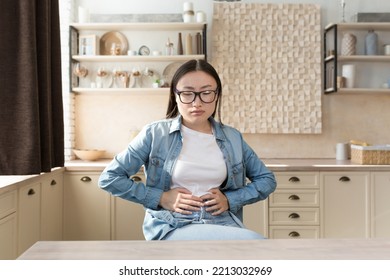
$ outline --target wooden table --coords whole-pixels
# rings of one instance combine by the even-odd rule
[[[336,259],[353,260],[390,260],[390,239],[266,239],[268,240],[234,241],[39,241],[18,258],[25,260],[31,259],[40,260],[52,259],[57,260],[173,260],[201,260],[205,259],[216,260],[303,260],[332,260]]]

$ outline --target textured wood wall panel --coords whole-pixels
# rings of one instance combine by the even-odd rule
[[[212,38],[212,49],[211,62],[220,73],[223,85],[222,121],[227,124],[232,125],[244,133],[295,133],[316,134],[321,132],[321,35],[320,6],[311,4],[288,4],[228,3],[214,3]]]

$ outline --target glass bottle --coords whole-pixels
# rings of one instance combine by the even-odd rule
[[[169,38],[168,37],[168,41],[166,43],[166,55],[169,56],[173,55],[174,47],[172,46],[174,46],[172,42],[171,42]]]

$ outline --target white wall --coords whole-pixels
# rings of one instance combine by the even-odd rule
[[[193,2],[195,10],[204,10],[208,15],[208,19],[211,20],[214,0],[195,0],[191,1],[185,0],[113,0],[106,1],[102,0],[74,0],[76,6],[79,5],[84,7],[88,7],[91,13],[114,14],[122,14],[129,13],[133,14],[142,13],[182,13],[183,2]],[[321,5],[323,12],[323,23],[334,22],[338,22],[341,18],[341,0],[301,0],[297,1],[277,0],[242,0],[241,3],[298,3],[317,4]],[[381,12],[390,11],[390,1],[376,0],[345,0],[346,5],[345,14],[347,19],[348,19],[357,12]]]
[[[346,142],[352,139],[360,139],[372,143],[390,143],[390,131],[387,127],[390,119],[390,95],[343,95],[332,94],[322,96],[323,128],[323,134],[317,135],[287,134],[283,135],[269,134],[249,134],[243,135],[249,143],[258,153],[260,157],[267,158],[335,158],[335,143],[340,142]],[[181,13],[185,0],[112,0],[108,1],[84,0],[73,0],[76,8],[79,5],[89,9],[90,13],[112,14],[163,13]],[[356,12],[381,12],[390,11],[390,1],[376,0],[346,0],[346,19],[349,20]],[[339,22],[341,18],[341,11],[340,0],[300,0],[299,3],[320,4],[322,11],[322,21],[323,25],[333,22]],[[123,149],[128,140],[132,124],[130,120],[125,127],[119,128],[115,131],[111,131],[113,135],[113,142],[109,144],[110,155]],[[193,0],[195,11],[200,10],[206,11],[210,26],[213,12],[213,1],[207,0]],[[79,140],[79,144],[87,145],[104,145],[100,141],[83,137]],[[247,0],[242,3],[298,3],[298,1],[287,1],[269,0],[265,1]],[[84,122],[94,121],[94,114],[100,114],[99,110],[94,112],[90,110],[83,117]],[[160,106],[161,112],[165,112],[165,104],[160,103],[150,104],[155,108]],[[97,123],[95,127],[88,127],[92,130],[99,129]],[[100,133],[106,133],[103,128]],[[125,119],[130,117],[124,115]]]

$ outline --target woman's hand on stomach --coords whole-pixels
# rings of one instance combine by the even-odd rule
[[[201,197],[202,200],[205,201],[204,204],[205,207],[207,212],[212,212],[212,215],[218,215],[229,209],[229,204],[227,199],[225,195],[217,188],[213,188],[209,190],[209,193],[202,196]]]
[[[182,214],[190,214],[194,211],[200,211],[200,207],[204,206],[203,199],[199,197],[193,195],[190,191],[185,188],[174,188],[167,191],[162,194],[159,205],[165,209],[176,212]]]

